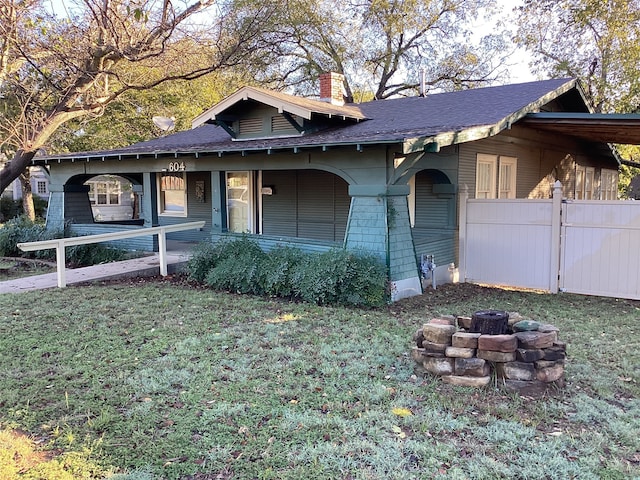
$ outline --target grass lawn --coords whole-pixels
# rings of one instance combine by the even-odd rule
[[[12,258],[0,257],[0,281],[12,280],[13,279],[42,274],[56,272],[55,262],[46,262],[35,260],[16,258]]]
[[[430,478],[617,479],[640,477],[640,302],[562,294],[552,295],[484,288],[472,285],[441,286],[435,291],[374,311],[323,307],[214,292],[177,282],[150,281],[77,287],[31,293],[0,295],[0,472],[0,479],[22,478],[207,479],[398,479]],[[492,388],[480,390],[449,386],[431,378],[416,377],[409,354],[412,335],[423,322],[438,314],[466,315],[487,308],[503,309],[558,326],[561,340],[568,342],[567,387],[556,395],[545,399],[523,398]]]

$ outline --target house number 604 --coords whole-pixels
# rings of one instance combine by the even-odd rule
[[[168,166],[168,171],[173,172],[183,171],[185,170],[185,166],[184,162],[170,162]]]

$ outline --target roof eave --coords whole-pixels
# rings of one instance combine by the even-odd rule
[[[33,158],[32,165],[48,165],[55,163],[84,161],[88,162],[93,161],[119,160],[149,158],[176,158],[190,156],[197,158],[204,156],[222,156],[228,154],[264,153],[271,154],[278,152],[292,151],[297,152],[302,150],[317,149],[327,150],[331,148],[344,147],[355,147],[357,151],[362,151],[365,146],[380,145],[401,144],[403,139],[389,139],[387,140],[359,141],[331,142],[280,146],[253,146],[226,148],[207,148],[188,150],[168,150],[149,152],[122,152],[110,154],[105,152],[101,153],[91,152],[78,155],[58,156],[60,157],[50,156],[43,158]]]

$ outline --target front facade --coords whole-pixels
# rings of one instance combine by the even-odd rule
[[[214,241],[226,235],[252,234],[266,249],[277,244],[293,244],[305,250],[323,250],[343,247],[371,251],[387,264],[394,299],[422,293],[420,258],[433,254],[439,279],[447,280],[457,264],[457,194],[465,188],[473,198],[549,198],[554,180],[560,180],[575,198],[609,198],[617,178],[618,159],[606,144],[590,142],[526,125],[526,115],[542,112],[564,112],[589,113],[576,81],[564,79],[351,105],[342,105],[330,81],[320,100],[310,100],[254,88],[243,88],[194,120],[194,129],[118,150],[72,154],[35,160],[49,170],[51,178],[48,223],[52,228],[69,222],[78,233],[93,233],[205,220],[204,230],[175,233],[173,239],[193,242]],[[131,219],[101,223],[92,212],[93,183],[104,175],[118,176],[130,182]],[[153,249],[152,237],[140,237],[130,248]]]

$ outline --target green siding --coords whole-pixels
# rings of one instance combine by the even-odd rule
[[[187,209],[188,217],[158,216],[158,223],[160,226],[177,224],[195,221],[205,220],[205,227],[201,230],[189,230],[181,232],[173,232],[167,234],[167,239],[180,241],[197,242],[208,240],[211,236],[212,202],[211,176],[209,172],[194,172],[187,174]],[[205,188],[204,202],[201,202],[196,196],[196,181],[204,182]]]
[[[454,192],[453,185],[447,184],[443,187],[437,182],[442,180],[442,176],[436,172],[428,171],[421,171],[416,174],[415,185],[415,223],[413,234],[415,245],[416,259],[419,263],[421,255],[434,255],[436,264],[441,265],[455,262],[456,196],[451,193],[434,193],[434,191]]]
[[[263,196],[263,231],[265,235],[293,237],[342,242],[346,228],[349,206],[348,185],[342,179],[331,173],[313,170],[302,171],[263,171],[263,185],[273,187],[274,195]]]

